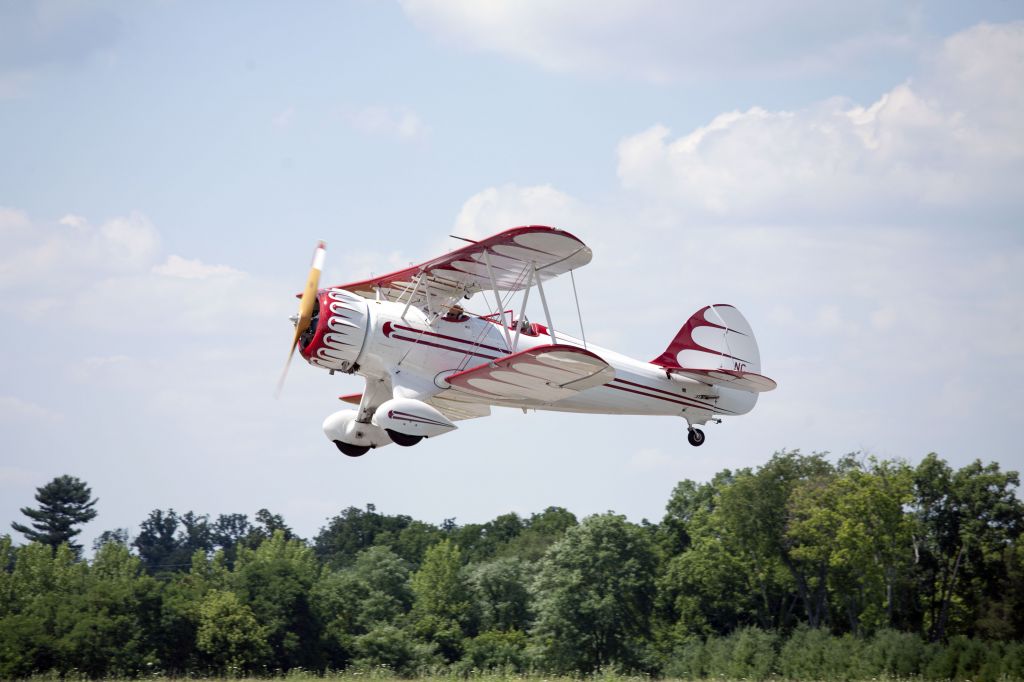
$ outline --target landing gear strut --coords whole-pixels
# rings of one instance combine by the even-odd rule
[[[688,441],[692,446],[697,447],[701,446],[705,441],[705,435],[701,429],[694,427],[688,427]]]

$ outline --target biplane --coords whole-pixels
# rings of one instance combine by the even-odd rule
[[[759,350],[751,326],[735,307],[725,304],[707,305],[691,315],[664,351],[648,363],[588,343],[555,329],[543,283],[591,262],[592,250],[571,233],[544,225],[512,228],[478,241],[464,239],[468,244],[424,263],[370,279],[319,289],[319,279],[325,257],[325,244],[318,244],[296,316],[293,343],[278,388],[279,392],[296,348],[308,363],[333,373],[358,374],[366,380],[361,394],[340,396],[354,407],[330,414],[323,423],[324,434],[345,455],[356,457],[392,443],[407,447],[455,430],[457,421],[490,415],[491,407],[621,415],[672,415],[686,420],[689,443],[699,447],[706,439],[700,426],[751,411],[760,393],[776,388],[775,382],[761,374]],[[547,325],[527,320],[526,308],[535,289]],[[463,306],[478,293],[493,311],[472,314]],[[507,307],[517,293],[522,295],[517,307]]]

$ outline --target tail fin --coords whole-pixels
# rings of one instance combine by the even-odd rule
[[[749,323],[735,307],[727,304],[715,304],[703,308],[693,314],[679,331],[666,350],[651,362],[667,369],[689,369],[712,370],[722,369],[737,372],[759,374],[761,370],[760,356],[757,343]]]

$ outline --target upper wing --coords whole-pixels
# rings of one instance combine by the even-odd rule
[[[778,386],[775,381],[765,376],[756,373],[736,370],[720,369],[672,368],[668,368],[669,372],[682,375],[703,382],[742,390],[754,393],[764,392],[773,390]]]
[[[541,346],[497,359],[447,377],[449,392],[466,396],[476,401],[500,405],[508,403],[552,403],[575,394],[583,390],[604,384],[614,378],[614,370],[601,358],[592,352],[572,346],[558,344]]]
[[[475,242],[423,263],[399,271],[338,287],[371,299],[377,295],[387,300],[404,302],[412,301],[413,305],[438,310],[466,296],[492,288],[488,270],[488,261],[499,291],[517,291],[528,287],[531,263],[540,279],[546,280],[589,263],[593,253],[583,242],[568,232],[545,226],[526,226],[509,229],[483,240]]]

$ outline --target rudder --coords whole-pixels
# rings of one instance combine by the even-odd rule
[[[761,370],[760,354],[752,328],[738,309],[728,304],[714,304],[700,309],[689,318],[663,353],[651,363],[670,369],[681,368],[710,370],[717,369],[759,374]]]

